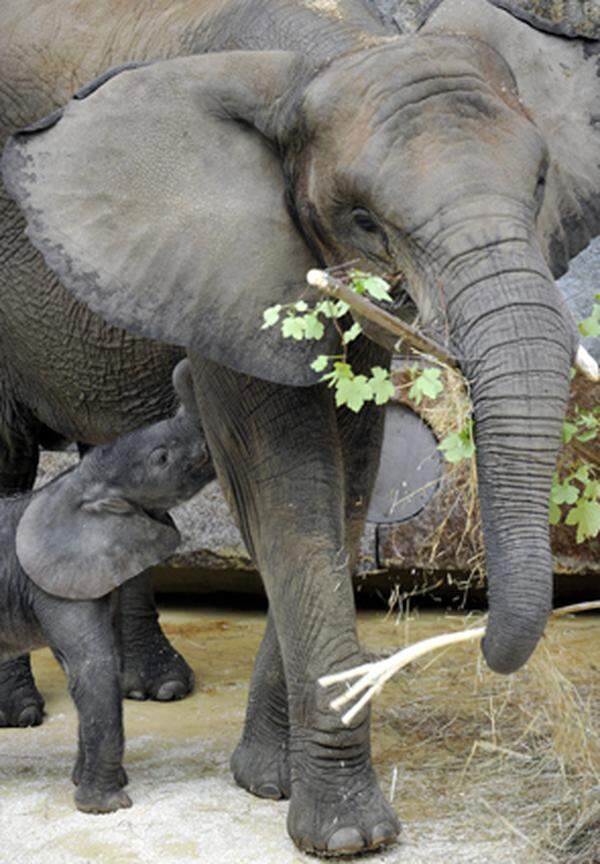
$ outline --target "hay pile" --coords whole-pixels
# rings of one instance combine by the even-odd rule
[[[473,842],[519,840],[528,851],[527,861],[549,864],[600,864],[600,624],[598,616],[583,617],[579,622],[571,619],[551,623],[545,639],[528,665],[516,675],[504,679],[488,671],[475,648],[455,648],[408,668],[386,687],[376,703],[374,718],[377,763],[395,766],[393,789],[396,807],[407,822],[434,818],[451,821],[453,837],[458,833]],[[436,618],[434,632],[440,632],[440,618]],[[408,632],[406,642],[414,642],[414,633]]]

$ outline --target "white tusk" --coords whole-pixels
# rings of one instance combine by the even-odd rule
[[[596,383],[600,382],[600,372],[598,363],[582,345],[580,345],[577,351],[575,363],[576,368],[589,380]]]

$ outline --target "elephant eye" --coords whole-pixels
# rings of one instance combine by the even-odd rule
[[[164,447],[158,447],[152,451],[149,457],[150,464],[154,467],[162,468],[166,466],[169,460],[169,455],[168,450]]]
[[[368,233],[381,233],[381,229],[369,211],[363,208],[355,208],[352,212],[352,217],[355,224],[359,229]]]
[[[546,187],[547,167],[548,166],[544,165],[539,175],[534,195],[534,199],[538,214],[541,209],[544,200]]]

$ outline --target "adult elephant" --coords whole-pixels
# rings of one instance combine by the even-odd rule
[[[470,383],[474,407],[480,492],[491,610],[483,650],[490,668],[508,674],[526,662],[542,634],[551,605],[552,575],[548,531],[548,499],[569,389],[569,374],[577,343],[576,330],[553,280],[600,229],[599,44],[549,35],[482,0],[443,0],[415,36],[387,39],[373,18],[352,0],[195,3],[202,19],[189,31],[188,44],[208,54],[133,68],[96,82],[55,115],[12,138],[4,159],[4,180],[27,214],[29,237],[67,288],[113,325],[188,349],[211,453],[269,593],[271,615],[256,665],[245,731],[232,763],[238,782],[261,795],[291,795],[287,828],[300,848],[333,855],[372,848],[394,841],[398,822],[378,789],[370,760],[367,709],[344,729],[316,683],[318,677],[360,660],[348,570],[377,463],[381,424],[376,408],[356,416],[336,411],[331,395],[308,366],[315,353],[336,353],[335,331],[316,344],[282,340],[276,331],[259,332],[264,307],[298,299],[308,267],[356,259],[385,274],[403,271],[424,324],[447,340]],[[385,351],[362,338],[352,353],[356,370],[386,363]]]
[[[70,442],[96,446],[169,414],[175,409],[170,373],[183,354],[181,348],[149,341],[110,326],[70,295],[25,238],[23,218],[0,183],[0,496],[24,492],[32,487],[36,475],[40,448],[57,449]],[[49,4],[44,0],[0,0],[0,149],[14,131],[64,104],[77,89],[115,64],[185,55],[205,50],[205,42],[195,34],[202,32],[210,4],[193,0],[175,5],[167,0],[145,3],[143,13],[134,2],[112,2],[101,7],[91,2]],[[174,650],[159,628],[149,574],[144,574],[123,587],[121,603],[121,641],[124,665],[123,692],[133,698],[172,699],[184,697],[193,687],[193,674],[184,659]],[[0,726],[27,726],[42,723],[44,701],[35,687],[28,657],[0,665]],[[268,9],[252,23],[255,32],[268,17]],[[370,23],[376,32],[384,32],[374,18]],[[298,10],[308,22],[315,13]]]

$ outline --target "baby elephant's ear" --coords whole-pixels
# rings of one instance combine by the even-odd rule
[[[101,597],[147,568],[163,560],[174,552],[180,540],[180,535],[170,517],[164,514],[152,515],[110,492],[104,484],[99,483],[91,488],[84,481],[78,468],[52,482],[33,497],[17,528],[16,548],[19,561],[29,578],[48,593],[65,598],[81,600]]]

